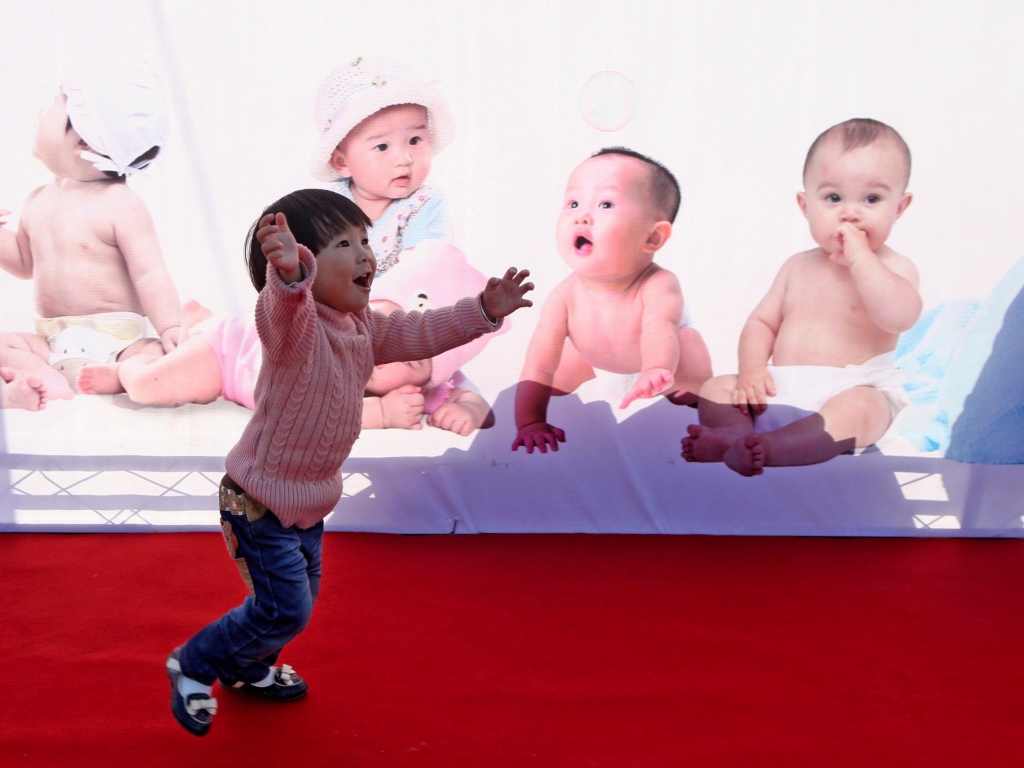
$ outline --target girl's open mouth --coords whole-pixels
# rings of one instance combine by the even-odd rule
[[[368,273],[353,280],[355,284],[363,288],[369,289],[372,281],[372,276]]]
[[[581,255],[588,255],[593,249],[593,245],[591,241],[582,235],[580,235],[575,238],[574,247],[577,253]]]

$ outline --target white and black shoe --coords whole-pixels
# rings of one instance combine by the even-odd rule
[[[259,686],[242,681],[235,681],[223,678],[218,679],[221,687],[230,691],[255,696],[274,701],[293,701],[301,698],[307,693],[308,685],[289,665],[285,664],[279,667],[270,667],[274,679],[269,685]]]
[[[180,664],[180,647],[173,650],[166,659],[166,668],[170,683],[170,705],[172,713],[185,730],[197,736],[204,736],[209,731],[213,716],[217,710],[217,700],[208,695],[200,693],[193,693],[186,696],[179,692],[179,683],[183,675]]]

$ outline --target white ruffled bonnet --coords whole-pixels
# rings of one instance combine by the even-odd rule
[[[167,121],[161,84],[157,74],[146,71],[136,72],[80,73],[65,79],[62,89],[67,98],[67,113],[73,127],[94,152],[84,151],[80,155],[102,171],[112,171],[120,175],[129,175],[145,168],[150,162],[132,163],[155,146],[163,146],[166,134]]]
[[[402,62],[386,57],[361,57],[332,71],[321,83],[316,94],[314,108],[314,122],[320,140],[310,159],[309,170],[316,179],[325,182],[337,181],[340,175],[329,164],[335,148],[361,121],[386,107],[403,104],[424,105],[428,114],[428,126],[432,140],[432,151],[435,155],[447,146],[454,137],[455,123],[451,108],[444,96],[430,84],[418,78]]]

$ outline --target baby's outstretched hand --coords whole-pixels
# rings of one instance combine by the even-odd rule
[[[844,222],[836,229],[836,234],[841,246],[841,250],[832,253],[829,258],[839,265],[849,267],[854,261],[867,253],[871,254],[866,233],[849,222]]]
[[[737,378],[737,383],[732,395],[732,404],[740,409],[744,415],[758,415],[764,412],[767,406],[767,398],[777,395],[772,377],[766,368],[752,374],[740,374]]]
[[[529,270],[517,271],[514,267],[510,267],[502,278],[490,277],[482,295],[482,302],[483,308],[489,318],[499,319],[510,314],[519,308],[532,306],[532,301],[524,298],[525,294],[534,288],[533,283],[524,283],[525,278],[529,276]]]
[[[674,382],[674,374],[667,369],[656,368],[641,372],[637,380],[627,393],[619,405],[619,409],[624,409],[632,402],[637,399],[654,397],[668,389]]]
[[[566,442],[564,431],[545,422],[536,422],[522,427],[518,429],[516,438],[512,445],[512,450],[516,451],[519,446],[525,447],[528,454],[532,454],[534,447],[538,447],[541,453],[546,453],[549,445],[552,451],[558,452],[558,442]]]
[[[284,280],[289,283],[296,282],[301,279],[297,243],[288,226],[286,218],[283,213],[265,215],[260,221],[256,236],[264,255],[273,267],[278,270]]]

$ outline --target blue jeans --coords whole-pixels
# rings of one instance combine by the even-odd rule
[[[285,644],[298,635],[308,623],[320,586],[323,522],[304,530],[294,527],[284,528],[274,513],[245,493],[226,475],[220,488],[222,528],[231,555],[238,565],[251,593],[241,605],[205,627],[192,637],[181,650],[181,667],[185,676],[209,685],[218,677],[234,681],[257,682],[265,678]]]

